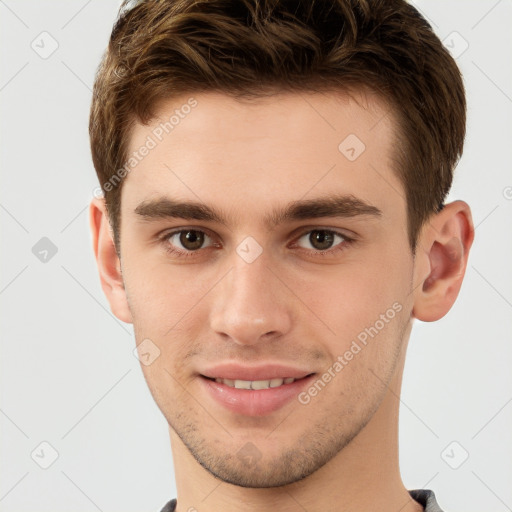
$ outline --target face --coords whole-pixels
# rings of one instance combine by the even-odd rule
[[[240,102],[215,92],[194,95],[195,107],[182,109],[189,99],[187,95],[160,106],[155,119],[148,126],[135,125],[128,154],[152,146],[125,179],[121,199],[121,265],[125,290],[138,344],[149,354],[142,368],[153,397],[175,433],[203,467],[224,481],[247,487],[270,487],[296,482],[317,470],[342,451],[370,420],[381,403],[396,367],[411,319],[413,260],[407,237],[406,207],[402,186],[392,169],[394,126],[385,105],[369,94],[356,100],[343,94],[285,94],[251,102]],[[168,134],[161,126],[179,109],[182,114]]]

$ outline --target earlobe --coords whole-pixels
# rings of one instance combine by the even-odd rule
[[[418,241],[418,250],[415,263],[415,282],[413,316],[421,321],[434,321],[443,317],[450,309],[454,303],[460,290],[465,273],[470,249],[474,238],[474,229],[469,205],[462,201],[456,201],[444,207],[442,211],[431,218],[424,227]]]
[[[109,302],[112,313],[121,320],[127,323],[132,323],[132,318],[129,308],[121,270],[121,264],[114,244],[104,198],[93,198],[90,204],[89,213],[89,218],[94,252],[98,268],[102,289]]]

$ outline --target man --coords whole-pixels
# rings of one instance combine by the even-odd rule
[[[402,482],[398,462],[398,418],[400,387],[408,341],[414,319],[433,322],[448,313],[460,290],[473,237],[470,207],[462,201],[444,204],[465,136],[465,96],[459,69],[426,22],[413,7],[400,0],[255,0],[233,1],[142,1],[123,8],[96,79],[90,122],[92,155],[105,198],[91,201],[90,219],[101,284],[115,316],[133,324],[144,377],[169,426],[178,495],[162,511],[402,511],[440,511],[432,490],[406,490]]]

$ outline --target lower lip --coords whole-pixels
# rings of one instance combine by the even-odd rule
[[[207,391],[215,400],[226,408],[236,413],[248,416],[261,416],[269,414],[279,409],[298,396],[302,389],[309,384],[314,377],[314,374],[288,384],[284,384],[278,387],[259,390],[250,390],[233,388],[226,385],[204,377],[200,375],[200,381]]]

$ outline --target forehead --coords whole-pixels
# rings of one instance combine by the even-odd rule
[[[155,111],[155,117],[146,125],[135,123],[128,147],[128,159],[139,152],[139,158],[124,180],[121,204],[133,210],[140,201],[168,193],[185,198],[204,201],[208,199],[225,200],[247,212],[280,200],[285,202],[333,191],[357,196],[386,208],[386,203],[401,202],[401,185],[393,170],[392,150],[395,137],[395,124],[387,104],[372,93],[284,93],[268,97],[241,101],[216,91],[181,96],[161,103]]]

